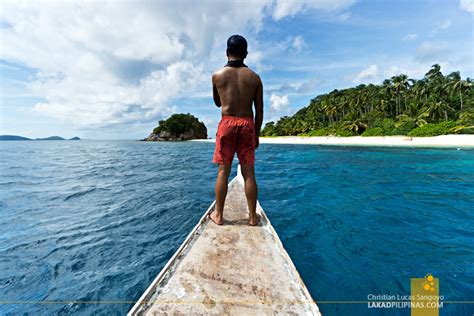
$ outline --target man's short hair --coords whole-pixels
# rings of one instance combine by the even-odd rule
[[[242,36],[238,35],[231,35],[227,41],[227,53],[228,57],[230,55],[243,58],[243,59],[246,58],[247,54],[248,54],[247,49],[247,43],[246,39]]]

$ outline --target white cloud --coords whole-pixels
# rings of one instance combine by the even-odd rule
[[[254,38],[261,25],[267,1],[253,1],[242,5],[238,2],[223,2],[208,0],[192,6],[187,2],[177,2],[171,6],[159,1],[142,2],[124,1],[68,2],[2,2],[0,19],[5,25],[0,30],[2,40],[1,59],[34,69],[38,73],[30,84],[30,91],[45,100],[34,106],[35,111],[83,127],[154,121],[176,110],[171,98],[182,95],[198,93],[208,87],[212,70],[225,62],[225,41],[230,34],[240,33],[247,37],[249,44],[249,62],[255,62],[258,68],[263,58],[262,53],[257,50]]]
[[[376,64],[372,64],[374,65],[371,65],[365,69],[364,69],[356,75],[353,81],[355,83],[360,83],[375,79],[378,74],[378,67]]]
[[[350,6],[355,3],[355,0],[276,0],[273,15],[274,20],[279,20],[287,16],[295,16],[298,12],[304,11],[308,9],[312,9],[330,11],[334,11],[344,9]]]
[[[385,78],[389,78],[395,75],[406,74],[409,78],[413,78],[420,79],[430,70],[433,63],[429,61],[425,62],[407,62],[401,67],[397,66],[392,66],[387,68],[384,72]],[[448,61],[443,61],[441,60],[437,62],[441,67],[441,71],[445,74],[449,73],[453,71],[459,70],[458,64],[455,65]]]
[[[266,57],[271,56],[280,55],[283,53],[287,53],[293,55],[303,52],[308,53],[308,45],[305,41],[302,35],[298,35],[296,36],[287,36],[284,40],[274,41],[267,41],[261,44],[264,46],[261,49],[261,51],[264,51]]]
[[[380,75],[376,78],[381,80],[386,78],[390,78],[393,76],[401,74],[406,74],[410,78],[421,79],[430,69],[435,62],[431,60],[422,61],[411,59],[402,59],[395,61],[391,61],[395,64],[391,64],[388,60],[381,64],[387,65],[380,69],[379,70]],[[473,67],[469,68],[470,56],[466,60],[454,58],[455,59],[440,59],[436,61],[441,67],[441,71],[445,74],[448,74],[453,71],[457,71],[461,70],[461,72],[465,77],[465,71],[469,71]]]
[[[408,75],[408,77],[413,78],[422,78],[425,73],[429,70],[430,66],[431,65],[411,64],[407,67],[407,65],[406,65],[402,67],[394,65],[386,67],[383,71],[383,78],[390,78],[397,75],[404,74]]]
[[[416,40],[418,38],[418,34],[414,33],[412,33],[405,35],[402,39],[402,40],[409,41]]]
[[[474,13],[474,0],[460,0],[459,6],[461,9],[471,13]]]
[[[407,72],[405,68],[402,68],[398,66],[391,66],[387,68],[383,71],[383,73],[385,78],[390,78],[393,76],[394,76],[404,73],[402,74],[406,74]]]
[[[293,48],[298,52],[302,52],[301,51],[305,46],[306,44],[302,36],[299,35],[295,37],[292,44]]]
[[[273,111],[278,112],[282,112],[288,110],[289,106],[289,100],[288,95],[279,96],[273,93],[270,97],[270,109]]]
[[[268,71],[272,69],[272,64],[269,64],[267,60],[265,60],[263,51],[259,50],[258,50],[253,51],[251,55],[249,52],[248,58],[246,58],[245,62],[248,66],[249,64],[254,65],[254,66],[258,73],[259,72]]]

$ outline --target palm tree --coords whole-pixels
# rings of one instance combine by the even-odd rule
[[[460,123],[463,124],[474,124],[474,109],[470,109],[460,113],[459,118]]]
[[[397,115],[402,112],[400,104],[400,94],[402,90],[406,91],[409,85],[408,78],[408,76],[404,74],[400,74],[400,75],[392,77],[392,82],[394,89],[396,93],[397,101],[397,106],[396,115]],[[405,109],[406,107],[406,95],[405,97]]]
[[[430,88],[435,88],[435,87],[441,80],[444,77],[441,71],[441,68],[439,64],[434,64],[429,71],[425,74],[425,78]],[[430,89],[430,92],[432,92],[432,89]]]
[[[410,81],[407,75],[405,74],[401,74],[399,75],[402,87],[405,92],[404,95],[404,104],[406,110],[407,104],[407,98],[408,90],[410,87]]]
[[[365,113],[371,112],[374,108],[374,103],[376,103],[372,101],[377,98],[378,91],[378,87],[373,84],[369,84],[364,91],[365,101]]]
[[[326,114],[329,118],[331,123],[334,123],[335,119],[334,118],[337,114],[337,110],[336,106],[335,106],[331,104],[327,104],[329,105],[325,108],[325,112]]]
[[[327,96],[321,100],[321,109],[324,116],[328,116],[329,125],[330,124],[332,124],[331,117],[327,114],[329,107],[330,109],[330,104],[329,97]]]
[[[427,78],[428,86],[430,91],[428,92],[436,94],[438,97],[443,95],[443,85],[444,77],[441,71],[441,68],[439,64],[434,64],[430,70],[425,74],[426,80]]]
[[[454,94],[458,93],[460,100],[460,111],[464,110],[463,109],[463,90],[464,90],[470,87],[469,83],[466,81],[461,79],[460,72],[456,71],[457,72],[453,72],[447,76],[448,80],[449,81],[445,84],[445,88],[451,93],[449,94]]]
[[[361,119],[357,117],[357,112],[352,112],[348,114],[348,116],[347,120],[342,123],[344,129],[359,134],[360,129],[362,132],[364,131],[368,128],[367,124],[361,121]]]
[[[430,70],[425,74],[425,77],[430,80],[435,80],[443,77],[442,73],[441,72],[441,67],[439,64],[436,64],[432,65]]]
[[[348,100],[349,96],[345,94],[342,94],[339,99],[338,102],[338,106],[340,109],[342,113],[341,114],[343,118],[346,114],[346,111],[348,107],[349,103]]]
[[[448,110],[452,109],[448,105],[444,100],[440,100],[436,101],[437,100],[430,102],[429,108],[428,110],[433,119],[439,119],[444,113],[445,121],[448,121]]]
[[[474,130],[474,108],[463,111],[459,115],[459,123],[462,124],[457,126],[452,129],[454,132],[458,132],[464,130]]]
[[[429,93],[429,89],[427,79],[420,79],[422,80],[417,80],[413,82],[412,89],[413,94],[414,92],[415,99],[419,99],[421,104],[426,104],[428,97]]]
[[[393,115],[393,113],[391,105],[392,96],[393,94],[392,83],[390,79],[385,79],[382,84],[382,88],[388,98],[388,100],[390,115]]]
[[[425,108],[419,108],[416,103],[411,103],[407,110],[406,114],[402,114],[398,116],[397,115],[397,120],[396,127],[404,126],[407,124],[412,123],[417,126],[422,126],[426,124],[427,124],[426,118],[430,117],[429,116],[429,111]]]
[[[361,108],[362,102],[363,101],[362,98],[361,94],[357,88],[351,88],[349,92],[349,93],[351,100],[349,104],[350,110],[353,111],[357,111],[362,115],[360,108]]]

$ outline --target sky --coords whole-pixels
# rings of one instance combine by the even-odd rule
[[[440,64],[443,74],[459,70],[463,78],[474,77],[474,43],[473,36],[474,0],[325,0],[157,1],[0,1],[0,133],[36,138],[57,135],[68,138],[78,136],[84,139],[144,139],[159,122],[174,113],[192,113],[208,127],[208,136],[214,138],[221,111],[214,104],[212,98],[211,75],[228,61],[225,52],[227,38],[234,34],[244,35],[249,43],[246,64],[261,76],[264,88],[264,123],[296,112],[317,95],[363,83],[377,84],[394,75],[404,73],[413,78],[421,78],[435,62]]]

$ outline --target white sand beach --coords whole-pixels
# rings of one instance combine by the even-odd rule
[[[441,136],[427,137],[390,136],[368,137],[362,137],[358,136],[348,137],[338,137],[334,136],[314,137],[292,136],[268,137],[260,137],[260,144],[303,144],[326,145],[382,146],[405,147],[474,147],[474,135],[439,135]],[[215,142],[215,139],[207,139],[205,140],[192,140],[194,141]]]

